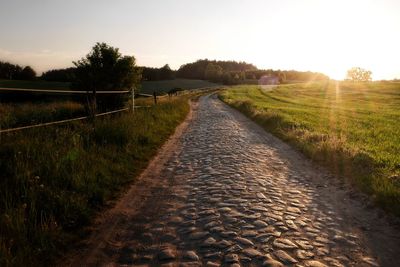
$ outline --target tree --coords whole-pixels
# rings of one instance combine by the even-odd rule
[[[206,67],[204,75],[205,79],[210,81],[217,82],[221,81],[223,73],[223,71],[222,67],[216,64],[210,63]]]
[[[359,67],[354,67],[347,71],[347,80],[355,81],[356,82],[360,82],[371,81],[372,79],[372,72]]]
[[[68,68],[62,69],[55,69],[44,72],[40,78],[43,80],[48,81],[67,82],[75,82],[76,79],[75,74],[76,69],[72,67]]]
[[[22,69],[22,70],[18,75],[18,79],[23,80],[34,80],[36,77],[36,72],[29,66],[27,66]]]
[[[160,74],[159,76],[160,80],[169,80],[174,79],[174,72],[173,72],[168,64],[164,65],[160,70]]]
[[[110,46],[105,43],[96,43],[92,50],[87,56],[76,62],[73,62],[76,67],[75,76],[76,74],[76,81],[73,86],[76,89],[91,91],[95,94],[96,91],[111,90],[131,90],[135,85],[139,84],[141,78],[140,69],[136,66],[136,62],[134,56],[123,56],[119,53],[119,49]],[[124,98],[120,95],[113,94],[99,102],[101,108],[105,109],[119,107],[123,104]],[[92,113],[96,108],[96,98],[92,102]]]
[[[0,78],[3,79],[10,79],[10,80],[14,79],[18,79],[19,76],[22,71],[22,67],[18,65],[12,64],[8,62],[4,62],[0,61]]]

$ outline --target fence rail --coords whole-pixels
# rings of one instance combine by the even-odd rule
[[[63,90],[41,89],[35,89],[13,88],[0,88],[0,93],[4,92],[7,93],[19,92],[36,93],[69,95],[78,94],[82,95],[86,94],[90,95],[93,91],[81,91]],[[85,120],[92,118],[94,116],[84,116],[80,117],[62,120],[50,122],[42,123],[34,125],[24,126],[19,127],[0,130],[0,134],[14,132],[22,130],[55,125],[76,121]],[[125,108],[102,113],[96,114],[95,113],[94,117],[98,117],[109,115],[125,111],[132,110],[139,108],[148,108],[152,106],[134,106],[134,96],[132,91],[96,91],[96,94],[123,94],[132,93],[132,108]],[[178,95],[183,95],[206,90],[209,89],[215,89],[219,87],[205,87],[203,88],[199,88],[180,91]],[[168,94],[163,95],[137,94],[137,96],[148,97],[155,97],[155,103],[157,103],[157,98],[161,98],[168,97]]]
[[[64,90],[42,89],[34,89],[14,88],[0,88],[0,92],[20,92],[39,93],[59,94],[90,94],[93,92],[91,91],[84,91]],[[96,91],[96,94],[123,94],[130,93],[130,91]]]
[[[44,123],[34,125],[24,126],[13,128],[6,129],[2,130],[0,128],[0,134],[3,133],[8,133],[17,131],[22,130],[35,128],[47,126],[55,125],[76,121],[85,120],[91,118],[91,116],[84,116],[80,117],[69,119]],[[95,117],[99,117],[113,114],[125,111],[131,110],[131,108],[122,108],[124,109],[120,109],[112,111],[96,114]],[[150,106],[135,106],[135,108],[148,108],[152,106]]]

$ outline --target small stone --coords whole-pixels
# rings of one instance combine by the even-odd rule
[[[274,240],[273,245],[278,248],[285,249],[289,249],[298,248],[298,246],[291,241],[287,239],[279,238],[278,238]]]
[[[199,259],[198,255],[193,251],[186,251],[188,252],[184,253],[183,258],[186,259],[193,261],[198,261]]]
[[[305,266],[310,267],[328,267],[328,266],[318,261],[314,260],[309,260],[311,261],[307,261],[305,262]]]
[[[267,267],[283,267],[284,265],[280,262],[276,260],[272,259],[266,259],[268,260],[264,261],[262,266]]]
[[[325,247],[318,247],[317,249],[316,247],[317,253],[317,255],[320,256],[324,256],[328,254],[329,254],[329,249]]]
[[[298,230],[298,228],[295,223],[291,220],[286,220],[286,223],[287,227],[294,230]]]
[[[212,237],[207,238],[205,241],[204,241],[202,245],[203,247],[207,247],[212,246],[216,244],[216,240]]]
[[[208,261],[207,260],[206,267],[218,267],[221,265],[219,264],[214,262]]]
[[[194,233],[193,233],[189,235],[189,239],[194,240],[202,239],[203,238],[209,234],[208,232],[196,232]]]
[[[376,261],[376,260],[370,257],[364,257],[363,256],[362,261],[372,266],[379,266],[379,265]]]
[[[297,250],[296,254],[297,258],[301,259],[302,260],[308,259],[313,257],[315,255],[312,252],[304,250]]]
[[[162,261],[172,260],[175,259],[176,256],[174,251],[172,249],[168,248],[161,250],[158,254],[158,259]]]
[[[226,255],[224,259],[225,263],[237,263],[239,262],[239,258],[237,254],[230,254]]]
[[[221,241],[217,244],[219,246],[217,247],[224,248],[234,245],[233,244],[231,241],[223,240]]]
[[[199,262],[183,262],[185,263],[181,263],[180,262],[179,267],[200,267],[203,265]],[[175,266],[177,265],[174,265],[171,263],[172,264],[171,267]],[[165,265],[160,265],[163,266]]]
[[[246,230],[242,232],[242,236],[247,237],[253,237],[257,235],[258,233],[256,231],[252,230]]]
[[[224,228],[221,226],[217,226],[212,228],[211,227],[210,232],[215,232],[219,233],[224,231]]]
[[[251,241],[245,238],[239,237],[237,237],[236,240],[237,241],[244,245],[247,245],[254,246],[254,243]]]
[[[232,209],[228,207],[225,207],[218,209],[218,211],[226,213],[224,212],[230,212],[231,210]]]
[[[241,262],[251,262],[252,260],[252,259],[246,256],[244,256],[240,258]]]
[[[316,241],[322,243],[326,243],[324,244],[331,242],[326,238],[324,238],[319,236],[319,237],[316,238]]]
[[[275,256],[279,258],[283,263],[288,264],[293,264],[299,262],[284,251],[282,250],[278,250],[274,252]]]
[[[225,232],[221,232],[221,236],[225,237],[236,236],[237,236],[237,233],[233,231],[223,231]]]
[[[255,249],[251,248],[246,248],[248,249],[244,249],[243,252],[243,253],[249,257],[253,258],[262,256],[262,253]]]
[[[221,258],[222,253],[220,252],[211,252],[213,253],[208,253],[203,256],[206,258],[218,259]]]
[[[165,234],[160,237],[160,241],[163,242],[169,242],[177,238],[176,237],[174,234],[170,233],[167,233]]]
[[[266,199],[266,196],[262,193],[257,193],[256,195],[257,197],[262,199]]]
[[[254,225],[257,227],[261,227],[259,228],[264,227],[268,227],[268,224],[265,222],[260,220],[256,220],[254,223]]]
[[[177,216],[169,218],[169,224],[178,224],[183,222],[183,219],[180,217]]]
[[[301,213],[301,210],[299,208],[295,207],[289,207],[288,206],[287,211],[294,213]]]
[[[309,250],[313,249],[313,246],[308,243],[310,242],[306,241],[298,240],[296,242],[301,248],[305,250]]]
[[[235,244],[237,245],[232,246],[227,249],[226,250],[227,253],[236,253],[242,251],[243,248],[239,245]]]

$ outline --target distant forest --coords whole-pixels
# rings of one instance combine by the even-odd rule
[[[29,66],[21,67],[20,65],[14,64],[7,62],[0,61],[0,79],[15,80],[31,80],[35,79],[36,75],[36,72]]]
[[[168,64],[160,68],[143,67],[139,67],[141,71],[143,81],[171,80],[177,78],[207,80],[212,82],[230,85],[237,84],[255,83],[265,76],[278,78],[280,83],[295,82],[299,82],[311,80],[325,80],[330,78],[322,73],[314,72],[307,72],[291,70],[262,70],[251,64],[245,62],[227,61],[222,61],[203,59],[195,62],[182,65],[178,70],[172,70]],[[36,78],[36,73],[30,66],[22,67],[18,65],[0,61],[0,79],[25,80],[29,80],[38,79],[46,81],[69,82],[73,83],[76,80],[75,67],[50,70],[43,73],[40,77]]]
[[[179,78],[207,80],[213,82],[227,84],[235,84],[252,83],[257,82],[262,76],[270,76],[278,78],[281,83],[296,81],[321,80],[329,79],[329,77],[321,73],[313,72],[306,72],[291,70],[274,70],[270,69],[266,70],[261,70],[252,64],[244,62],[228,61],[220,61],[204,59],[195,62],[182,65],[177,71],[172,71],[168,64],[161,68],[154,68],[142,67],[142,78],[147,81],[164,80]]]

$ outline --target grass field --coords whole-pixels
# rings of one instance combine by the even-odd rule
[[[64,82],[51,82],[36,80],[38,81],[30,81],[10,80],[0,80],[0,88],[13,88],[34,89],[50,89],[65,90],[69,90],[70,86],[70,83]]]
[[[202,80],[180,79],[173,79],[175,80],[152,81],[143,81],[140,87],[140,92],[146,94],[151,94],[155,91],[160,94],[166,93],[170,90],[175,88],[190,89],[194,89],[208,87],[213,87],[218,86],[217,84]],[[51,82],[36,80],[38,81],[30,81],[8,80],[0,80],[0,88],[13,88],[36,89],[45,89],[70,90],[70,83],[64,82]]]
[[[107,201],[118,195],[147,164],[149,160],[166,139],[172,134],[175,128],[185,117],[189,110],[188,100],[192,95],[160,101],[158,105],[150,108],[136,110],[135,114],[127,113],[96,120],[95,128],[89,123],[79,122],[62,125],[32,129],[13,133],[0,135],[0,266],[43,266],[52,264],[52,259],[84,234],[83,227],[91,222],[95,214],[103,208]]]
[[[190,89],[194,89],[208,87],[214,87],[218,86],[217,84],[202,80],[179,79],[174,79],[176,80],[154,81],[148,81],[142,82],[141,88],[140,92],[146,94],[151,94],[155,91],[160,94],[162,94],[166,93],[170,90],[175,88]]]
[[[343,82],[337,83],[332,81],[324,83],[314,83],[290,85],[282,85],[272,91],[267,91],[257,86],[244,86],[232,87],[221,95],[222,100],[241,111],[277,136],[293,145],[313,159],[329,167],[334,173],[342,175],[368,193],[378,203],[383,207],[395,213],[400,215],[400,83],[357,83]]]

